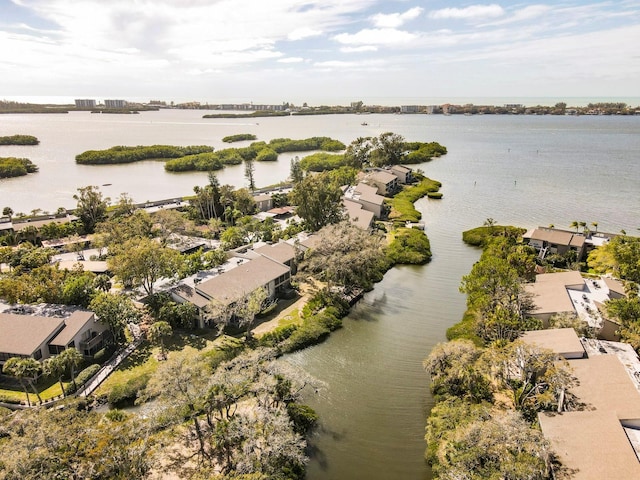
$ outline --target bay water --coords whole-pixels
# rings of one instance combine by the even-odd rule
[[[538,116],[346,115],[222,120],[200,118],[206,111],[168,110],[133,115],[110,115],[75,112],[64,115],[0,115],[0,135],[31,134],[42,140],[37,147],[0,147],[0,156],[28,157],[41,168],[38,174],[0,181],[0,207],[10,206],[16,212],[73,208],[76,188],[97,184],[112,200],[125,191],[137,202],[187,195],[208,181],[204,172],[177,174],[165,173],[161,161],[111,166],[76,166],[74,156],[83,151],[121,145],[173,144],[178,145],[205,144],[224,149],[223,136],[240,133],[255,133],[259,140],[329,136],[348,143],[360,136],[373,136],[388,131],[403,135],[408,141],[437,141],[449,148],[447,155],[416,167],[443,183],[443,200],[418,200],[434,255],[428,266],[393,268],[352,311],[341,330],[333,333],[326,342],[284,358],[324,381],[328,387],[306,399],[321,415],[320,431],[312,438],[308,480],[387,479],[430,479],[430,473],[423,459],[425,419],[433,403],[421,363],[434,345],[445,339],[446,328],[459,321],[465,309],[465,297],[458,292],[460,280],[478,258],[480,251],[462,244],[461,231],[481,225],[489,217],[499,223],[528,227],[553,224],[558,228],[568,228],[572,221],[596,222],[600,231],[637,233],[640,226],[640,117],[594,116]],[[277,163],[256,163],[256,183],[261,186],[276,183],[288,177],[291,154],[282,154]],[[233,166],[217,173],[221,183],[245,186],[243,166]]]

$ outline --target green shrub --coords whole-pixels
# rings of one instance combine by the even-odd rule
[[[410,221],[411,222],[416,222],[420,220],[421,216],[420,212],[415,209],[414,202],[423,197],[431,192],[437,192],[441,186],[440,182],[424,177],[418,185],[407,187],[399,193],[390,201],[391,205],[391,212],[388,218],[393,221],[402,222]]]
[[[304,324],[294,331],[290,337],[282,343],[282,350],[285,352],[292,352],[320,342],[329,335],[330,331],[328,328],[321,324],[313,318],[307,320]]]
[[[441,199],[443,196],[444,195],[440,192],[428,192],[427,195],[428,198],[435,199]]]
[[[215,348],[206,352],[201,356],[205,359],[212,371],[216,369],[220,364],[231,359],[240,354],[243,349],[242,345],[236,345],[232,346],[228,346],[220,348]]]
[[[499,236],[518,237],[525,233],[526,229],[510,226],[506,226],[494,225],[492,226],[483,226],[468,230],[463,232],[462,237],[463,240],[466,244],[474,246],[485,246],[487,242],[490,238]]]
[[[315,410],[306,405],[295,403],[289,403],[287,406],[287,411],[290,418],[293,423],[294,431],[300,435],[304,435],[311,431],[316,425],[319,417]]]
[[[81,371],[75,378],[75,383],[78,389],[81,389],[83,385],[95,375],[96,375],[101,368],[101,366],[97,364],[92,364],[86,368]],[[72,383],[66,389],[67,395],[77,392]]]
[[[327,328],[330,332],[342,327],[342,320],[335,315],[328,311],[330,309],[326,309],[326,310],[316,315],[316,320],[322,327]]]
[[[461,321],[448,328],[446,331],[446,336],[447,340],[466,339],[470,340],[477,346],[483,346],[484,344],[483,340],[476,334],[476,324],[474,315],[468,311],[467,311]]]
[[[189,146],[183,147],[167,145],[152,145],[150,146],[115,146],[105,150],[92,150],[86,151],[76,156],[76,163],[93,165],[100,164],[111,164],[130,163],[144,160],[157,159],[173,159],[190,155],[213,152],[213,148],[209,146]]]
[[[281,343],[288,338],[297,330],[298,326],[294,324],[290,324],[288,325],[280,326],[269,332],[261,336],[259,340],[259,345],[262,346],[273,347]]]
[[[138,377],[130,379],[124,384],[115,385],[108,394],[108,401],[111,406],[118,407],[128,405],[132,405],[135,401],[139,392],[145,388],[150,378],[150,374],[145,374]]]
[[[300,167],[305,171],[309,171],[318,172],[337,169],[344,166],[347,166],[347,162],[343,154],[332,154],[324,152],[318,152],[304,157],[300,162]]]

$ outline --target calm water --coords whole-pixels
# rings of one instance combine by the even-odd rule
[[[0,115],[0,135],[20,133],[37,135],[42,143],[37,147],[0,147],[0,156],[26,156],[40,166],[40,172],[30,177],[0,181],[0,206],[10,205],[16,212],[39,208],[54,210],[59,206],[74,207],[71,196],[80,185],[112,183],[102,191],[114,198],[125,191],[138,201],[188,194],[194,185],[206,183],[206,173],[167,174],[158,162],[99,167],[75,166],[74,156],[82,151],[113,146],[161,143],[185,145],[208,144],[222,149],[221,137],[237,133],[255,133],[261,141],[277,137],[304,138],[323,134],[350,143],[354,138],[391,131],[404,135],[407,140],[438,141],[448,147],[449,155],[420,166],[428,175],[443,182],[443,200],[420,200],[417,205],[423,214],[434,254],[432,262],[425,267],[404,267],[391,270],[351,313],[342,330],[334,333],[325,343],[287,357],[329,385],[318,397],[309,399],[322,417],[321,431],[313,438],[314,453],[307,477],[311,480],[373,479],[429,479],[429,472],[422,459],[425,418],[432,403],[421,362],[435,343],[444,340],[446,328],[461,319],[466,299],[457,291],[461,276],[467,273],[480,252],[461,243],[461,231],[480,225],[490,216],[500,223],[529,227],[552,224],[565,228],[573,221],[598,222],[600,230],[636,234],[640,223],[640,117],[446,116],[357,115],[256,119],[259,124],[238,120],[203,120],[198,111],[160,111],[127,116],[92,115],[84,112],[52,116]],[[257,164],[256,172],[259,185],[274,184],[288,175],[290,155],[283,155],[277,164]],[[243,168],[239,166],[219,172],[220,182],[243,186]]]

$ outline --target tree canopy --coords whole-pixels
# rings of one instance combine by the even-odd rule
[[[106,218],[107,207],[110,200],[108,197],[104,197],[97,186],[87,186],[78,188],[78,193],[73,196],[77,203],[76,213],[84,227],[85,233],[93,233],[97,224]]]
[[[327,173],[322,173],[317,175],[309,175],[294,185],[293,189],[289,196],[291,202],[297,207],[296,212],[299,217],[303,219],[308,228],[312,231],[316,231],[326,225],[339,222],[344,216],[342,203],[341,202],[342,192],[338,185],[330,181],[330,178]]]

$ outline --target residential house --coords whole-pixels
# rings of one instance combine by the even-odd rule
[[[372,213],[375,217],[380,218],[383,216],[384,202],[384,196],[377,194],[377,188],[366,184],[366,183],[361,182],[354,186],[349,186],[344,188],[344,199],[361,205],[364,210]],[[349,211],[349,207],[345,208]]]
[[[257,210],[261,212],[267,212],[273,208],[273,202],[272,198],[270,194],[259,194],[253,196],[254,201],[255,201],[257,206]]]
[[[0,363],[4,363],[8,359],[12,357],[31,357],[37,360],[43,360],[68,348],[77,348],[85,357],[90,357],[103,347],[109,336],[108,327],[96,321],[94,312],[82,311],[75,311],[63,318],[9,313],[0,313]]]
[[[397,177],[400,184],[411,184],[414,180],[413,175],[413,171],[411,168],[401,165],[392,165],[389,170]]]
[[[294,245],[286,241],[281,241],[274,244],[267,244],[253,249],[253,252],[285,265],[294,271],[296,254],[296,249]]]
[[[570,360],[572,374],[577,378],[577,385],[570,390],[583,406],[582,410],[558,413],[540,413],[538,417],[542,432],[557,456],[560,466],[555,466],[554,478],[570,478],[574,480],[629,479],[640,478],[640,401],[638,386],[632,379],[640,370],[637,358],[626,368],[616,354],[593,355],[586,359]]]
[[[206,309],[210,302],[217,302],[224,306],[231,306],[246,295],[261,287],[266,287],[270,299],[274,298],[289,287],[291,272],[290,267],[264,255],[259,255],[257,259],[245,260],[240,259],[237,266],[203,282],[196,284],[192,287],[188,285],[181,285],[170,291],[174,300],[182,303],[187,302],[193,303],[199,309],[199,328],[209,327],[205,313]],[[278,255],[282,252],[278,249],[271,252]]]
[[[375,185],[377,189],[377,193],[381,195],[386,196],[394,194],[399,189],[398,177],[390,172],[383,170],[377,170],[370,173],[366,176],[366,182]]]
[[[360,203],[343,198],[343,205],[350,222],[354,225],[364,230],[368,230],[372,227],[374,220],[374,213],[367,210]]]
[[[528,231],[523,236],[523,240],[531,246],[534,247],[539,254],[540,258],[544,258],[548,254],[556,254],[563,255],[570,251],[575,251],[578,262],[585,257],[586,252],[585,243],[586,238],[584,234],[562,230],[551,228],[539,227]]]
[[[573,328],[563,328],[559,329],[549,329],[526,331],[521,335],[520,339],[526,343],[537,346],[544,349],[552,350],[560,356],[567,360],[584,358],[586,354],[585,350],[576,333]]]
[[[618,332],[619,325],[605,316],[603,306],[606,301],[624,295],[624,287],[619,281],[604,277],[597,279],[584,279],[579,272],[572,271],[537,275],[535,283],[525,284],[524,289],[531,297],[535,307],[530,316],[542,320],[544,325],[548,326],[549,319],[555,314],[564,313],[573,313],[593,327],[599,330],[599,338],[616,341],[620,339]]]
[[[525,284],[524,287],[526,293],[530,294],[535,305],[535,309],[529,314],[533,317],[542,320],[545,326],[548,326],[548,322],[551,316],[561,313],[575,313],[576,311],[573,300],[568,291],[570,289],[577,291],[583,291],[585,287],[585,282],[579,272],[575,271],[565,272],[537,275],[534,283]]]

